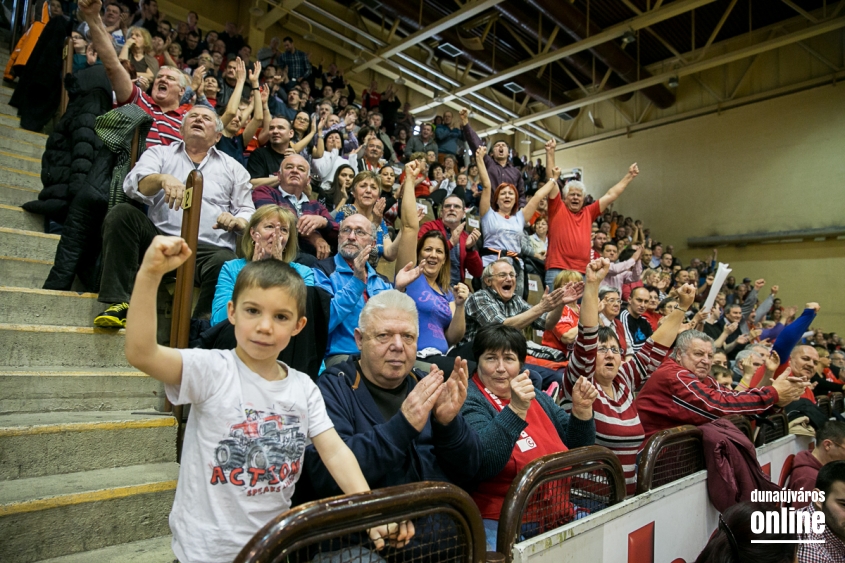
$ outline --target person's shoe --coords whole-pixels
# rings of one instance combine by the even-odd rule
[[[126,317],[129,305],[130,304],[123,302],[125,303],[114,304],[110,306],[102,313],[94,319],[94,326],[104,328],[126,328]]]

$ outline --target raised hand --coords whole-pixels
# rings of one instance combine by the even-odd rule
[[[478,162],[478,160],[483,160],[484,156],[487,154],[487,150],[486,146],[482,145],[481,144],[476,151],[476,162]]]
[[[408,178],[415,179],[419,174],[421,167],[420,163],[416,160],[411,159],[405,166],[405,174],[406,179]]]
[[[246,82],[247,72],[243,60],[238,56],[235,61],[236,63],[236,74],[237,82],[242,84]]]
[[[639,173],[639,170],[636,162],[629,167],[628,171],[628,175],[630,175],[632,179],[636,177]]]
[[[599,284],[606,276],[609,271],[610,265],[609,259],[604,258],[600,258],[590,262],[587,266],[585,276],[586,274],[586,283],[591,284]]]
[[[85,20],[90,24],[98,18],[102,8],[102,4],[101,0],[79,0],[78,5],[78,11],[83,15]]]
[[[165,236],[160,235],[155,237],[145,253],[139,272],[142,272],[157,276],[162,276],[166,273],[175,269],[184,263],[191,255],[191,251],[187,243],[181,237]]]
[[[254,66],[254,68],[248,71],[248,76],[250,83],[253,88],[257,88],[259,85],[259,80],[261,73],[261,63],[257,61]]]
[[[773,296],[777,295],[777,294],[779,290],[779,286],[777,285],[773,285],[770,290],[770,291]]]
[[[373,214],[374,218],[373,220],[373,224],[380,227],[384,213],[386,205],[386,199],[382,197],[383,198],[379,198],[373,208]]]
[[[408,423],[419,432],[423,430],[429,418],[431,412],[445,388],[443,373],[436,365],[432,364],[430,373],[419,381],[403,402],[401,407],[401,411]]]
[[[374,245],[371,244],[364,247],[354,259],[353,262],[353,275],[366,284],[368,275],[367,264]]]
[[[529,376],[529,372],[525,370],[510,381],[511,394],[511,398],[509,406],[519,417],[525,420],[531,401],[535,398],[536,394],[534,386]]]
[[[548,152],[552,152],[555,150],[556,146],[556,140],[552,138],[545,143],[545,151]]]
[[[761,278],[761,279],[756,280],[754,283],[754,289],[755,289],[759,291],[765,284],[765,280]]]
[[[194,72],[192,76],[192,81],[191,85],[192,89],[196,92],[200,91],[204,84],[205,66],[199,66]]]
[[[593,403],[598,396],[598,392],[592,382],[582,376],[573,384],[572,399],[572,415],[581,420],[588,420],[592,418],[592,407]]]
[[[776,351],[772,350],[768,357],[766,358],[765,363],[766,371],[773,373],[777,370],[780,365],[780,359],[778,354]]]
[[[684,310],[688,310],[693,303],[695,299],[696,291],[692,284],[685,284],[677,290],[680,308]]]
[[[433,408],[433,413],[436,421],[443,425],[447,425],[452,422],[459,412],[467,396],[468,372],[467,361],[457,357],[455,360],[453,370],[449,378],[444,384],[444,388]]]
[[[462,108],[459,112],[459,118],[462,126],[466,126],[469,122],[469,112],[466,108]]]
[[[466,224],[466,220],[458,225],[458,227],[453,230],[450,238],[450,242],[453,247],[459,244],[461,235],[464,231]]]
[[[579,300],[583,294],[585,283],[583,282],[569,282],[563,287],[564,291],[563,303],[568,305]]]
[[[814,310],[815,313],[818,313],[820,309],[820,305],[818,303],[814,302],[810,302],[805,305],[805,309],[810,309]]]
[[[394,280],[394,287],[398,290],[402,290],[419,277],[421,273],[421,269],[419,266],[415,267],[413,262],[409,262],[400,270],[396,272]]]

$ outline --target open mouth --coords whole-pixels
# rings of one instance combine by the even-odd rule
[[[505,282],[501,287],[502,291],[505,292],[509,292],[513,290],[515,284],[512,282]]]

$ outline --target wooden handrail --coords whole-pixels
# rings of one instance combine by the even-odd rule
[[[515,478],[505,497],[499,522],[497,540],[497,552],[503,554],[506,561],[513,561],[513,546],[520,533],[523,516],[535,492],[540,487],[550,482],[565,480],[596,471],[603,471],[609,492],[608,506],[618,503],[625,499],[626,493],[623,469],[617,456],[609,449],[599,446],[587,446],[560,453],[540,457],[527,464]]]
[[[65,114],[69,101],[69,96],[65,84],[65,77],[73,72],[73,57],[74,53],[73,49],[72,38],[68,37],[65,42],[65,45],[63,51],[63,67],[61,79],[61,100],[59,118]]]
[[[237,556],[234,563],[268,563],[272,561],[298,561],[298,552],[323,543],[357,534],[368,528],[384,524],[439,515],[450,519],[457,528],[455,535],[464,538],[467,543],[460,548],[460,556],[446,559],[453,563],[484,563],[487,558],[485,534],[481,517],[477,507],[469,495],[458,487],[445,482],[419,482],[406,485],[389,487],[368,492],[334,497],[301,505],[276,517],[255,534]],[[417,525],[417,534],[423,533],[423,527]]]

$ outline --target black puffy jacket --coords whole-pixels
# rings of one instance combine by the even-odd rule
[[[102,65],[95,65],[66,77],[66,87],[69,93],[69,104],[66,112],[59,121],[53,133],[49,136],[42,159],[41,177],[43,186],[37,201],[25,203],[23,208],[30,212],[43,215],[59,223],[64,223],[71,201],[82,189],[95,157],[103,144],[95,132],[95,119],[110,110],[112,105],[111,87]]]

